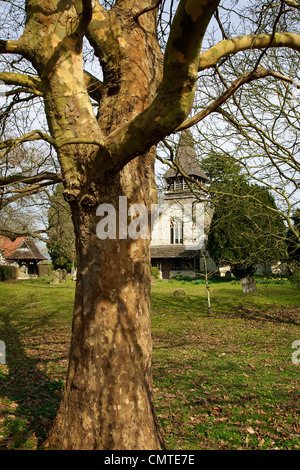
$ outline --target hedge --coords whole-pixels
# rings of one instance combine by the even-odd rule
[[[14,280],[18,278],[17,277],[18,268],[14,266],[1,265],[0,268],[0,281]]]
[[[154,276],[155,279],[159,279],[160,272],[159,268],[155,267],[151,267],[151,275]]]
[[[37,264],[38,269],[38,273],[39,277],[50,276],[54,268],[51,262],[41,262]]]

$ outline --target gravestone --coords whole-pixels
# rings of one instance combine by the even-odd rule
[[[50,284],[59,284],[60,280],[60,274],[57,269],[56,271],[53,271],[51,277]]]
[[[176,297],[185,297],[185,291],[181,289],[177,289],[179,290],[175,290],[173,293],[173,296]]]
[[[243,293],[248,294],[255,294],[258,292],[257,289],[256,282],[254,277],[247,277],[242,279],[241,278],[241,283],[243,291]]]
[[[66,269],[62,269],[61,274],[61,282],[66,282],[67,276],[67,271]]]

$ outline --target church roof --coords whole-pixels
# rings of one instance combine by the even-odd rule
[[[28,239],[24,236],[16,238],[14,241],[10,240],[8,237],[0,236],[0,249],[5,259],[10,260],[33,260],[33,259],[41,261],[46,259],[40,252],[33,240]]]
[[[198,176],[204,179],[208,179],[207,176],[201,168],[199,164],[194,144],[193,138],[189,130],[185,130],[181,132],[178,148],[175,158],[175,160],[189,176]],[[165,179],[175,177],[178,173],[175,169],[169,168],[166,172],[164,176]]]
[[[152,246],[150,247],[151,253],[151,258],[176,258],[189,259],[193,258],[199,254],[199,250],[192,250],[186,249],[185,245],[162,245],[160,246]]]

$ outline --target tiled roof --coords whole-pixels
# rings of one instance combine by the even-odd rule
[[[27,239],[26,238],[25,236],[16,238],[14,241],[10,240],[8,237],[0,236],[0,248],[5,258],[9,258],[17,249],[23,240]]]
[[[46,259],[40,252],[36,246],[33,240],[28,240],[25,236],[16,238],[14,241],[10,240],[8,237],[0,236],[0,249],[4,257],[8,260],[30,260],[28,259],[42,260]],[[22,243],[24,246],[21,250]]]
[[[163,245],[159,246],[151,246],[150,251],[151,249],[151,258],[176,258],[189,259],[193,258],[198,255],[199,255],[199,250],[188,250],[182,245],[172,245],[170,246],[166,245]]]

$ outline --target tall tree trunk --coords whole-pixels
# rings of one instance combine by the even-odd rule
[[[158,42],[156,26],[157,8],[150,8],[145,0],[117,1],[112,9],[106,11],[98,1],[44,2],[42,9],[38,0],[28,0],[26,26],[20,42],[24,56],[30,60],[38,72],[41,80],[47,120],[61,167],[65,198],[71,206],[76,238],[78,263],[76,295],[68,377],[60,410],[44,447],[64,449],[162,449],[164,445],[153,406],[151,370],[152,351],[150,321],[150,239],[135,239],[118,237],[114,240],[97,238],[97,206],[106,203],[118,208],[120,196],[126,196],[128,205],[135,203],[142,204],[150,211],[150,205],[155,201],[154,178],[155,144],[175,129],[191,111],[196,84],[200,46],[208,23],[219,1],[213,0],[205,8],[194,2],[182,1],[173,22],[164,60]],[[89,97],[82,62],[82,35],[87,37],[101,63],[103,74],[103,83],[96,117]]]
[[[44,449],[163,449],[164,444],[153,404],[152,377],[152,348],[150,318],[150,237],[146,239],[108,239],[102,240],[97,237],[96,228],[100,219],[96,215],[96,204],[88,207],[73,203],[72,210],[77,243],[78,265],[72,337],[67,381],[61,406],[53,427],[44,445]],[[136,158],[126,166],[120,174],[107,176],[106,181],[98,182],[98,189],[92,193],[98,204],[108,203],[115,207],[118,221],[119,196],[127,196],[128,206],[134,203],[142,203],[150,210],[150,206],[155,197],[153,171],[155,154],[154,149],[142,158],[149,160],[151,171],[141,172],[140,158]]]
[[[152,378],[152,350],[150,316],[150,231],[147,239],[124,239],[117,234],[116,239],[98,239],[96,229],[100,219],[96,215],[97,207],[102,204],[110,204],[116,211],[118,221],[119,196],[126,196],[128,207],[134,203],[143,204],[148,210],[149,216],[151,203],[156,202],[156,191],[154,177],[155,147],[151,148],[149,152],[132,160],[129,154],[127,165],[118,164],[119,155],[115,155],[111,146],[106,152],[97,147],[81,145],[64,145],[58,153],[63,169],[64,194],[71,207],[75,229],[78,264],[72,336],[67,382],[60,408],[52,429],[43,448],[79,449],[164,449],[164,443],[153,405]],[[135,22],[122,32],[127,38],[122,40],[118,17],[114,16],[114,24],[108,36],[103,35],[102,14],[100,10],[98,20],[90,25],[89,40],[106,50],[108,41],[114,45],[110,60],[103,60],[105,79],[97,118],[82,116],[81,110],[85,94],[72,92],[72,102],[62,88],[61,82],[68,87],[72,81],[72,74],[66,85],[60,76],[64,71],[59,71],[45,78],[45,93],[57,93],[57,100],[47,100],[49,125],[55,135],[70,134],[69,121],[63,118],[67,111],[72,119],[72,138],[91,136],[99,140],[99,136],[112,134],[122,123],[130,121],[135,114],[143,111],[151,102],[159,84],[160,70],[157,57],[161,57],[155,36],[149,34],[147,43],[139,25]],[[65,60],[71,71],[77,59],[76,52]],[[65,95],[68,102],[64,103],[60,97]]]

